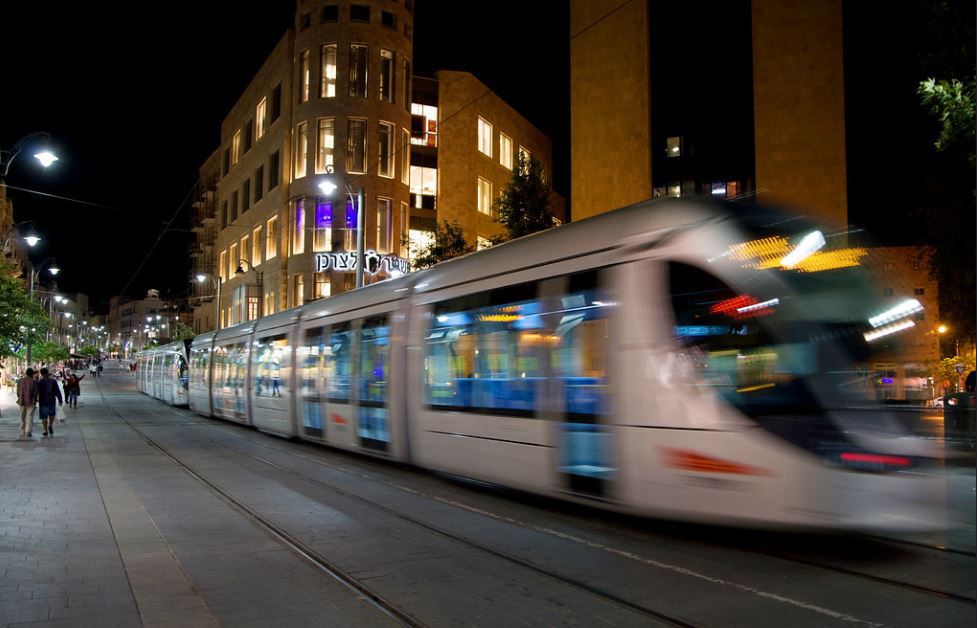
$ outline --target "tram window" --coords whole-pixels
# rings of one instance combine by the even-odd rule
[[[353,334],[349,321],[331,327],[328,344],[325,349],[325,354],[323,362],[324,368],[322,375],[327,384],[327,397],[329,402],[349,404],[350,400],[350,378],[352,370],[352,354]]]
[[[558,316],[552,319],[553,330],[542,337],[542,341],[551,347],[551,365],[553,375],[562,386],[565,412],[574,421],[593,422],[595,417],[607,413],[606,399],[607,391],[607,346],[610,308],[614,303],[599,290],[597,270],[574,275],[568,278],[566,293],[560,297]]]
[[[467,296],[437,304],[426,340],[425,378],[427,403],[430,407],[519,416],[532,416],[537,405],[536,390],[543,363],[540,357],[545,350],[541,305],[537,297],[537,283],[529,283]]]
[[[194,384],[206,385],[206,372],[209,360],[209,352],[206,348],[192,349],[192,362],[190,374]]]
[[[325,371],[324,361],[327,348],[324,343],[325,339],[325,327],[319,327],[305,330],[303,342],[297,349],[297,357],[301,380],[300,387],[301,410],[303,427],[306,433],[315,436],[322,436],[322,413],[320,391],[324,390],[323,378]]]
[[[387,388],[389,372],[390,345],[389,340],[389,327],[385,316],[368,318],[363,322],[360,333],[358,372],[359,393],[358,430],[361,440],[365,446],[382,447],[382,443],[390,442],[387,418]]]
[[[290,350],[286,333],[258,338],[255,342],[252,354],[252,364],[254,383],[254,393],[256,397],[270,397],[275,398],[284,397],[288,392],[287,386],[290,374]]]

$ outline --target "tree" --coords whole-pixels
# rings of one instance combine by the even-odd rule
[[[171,338],[174,340],[192,340],[196,335],[191,326],[179,321],[173,325]]]
[[[78,354],[90,357],[98,356],[100,352],[99,348],[94,345],[85,345],[78,350]]]
[[[929,78],[920,82],[918,89],[922,102],[940,122],[941,130],[933,145],[937,151],[943,152],[960,147],[966,155],[969,166],[973,169],[975,162],[974,142],[975,138],[975,80],[962,81],[955,79],[939,79]]]
[[[518,163],[507,186],[495,203],[495,210],[500,222],[506,227],[508,238],[515,238],[551,228],[554,224],[552,218],[547,211],[550,203],[550,189],[545,180],[542,163],[533,155],[527,160],[521,150],[518,154]]]
[[[49,319],[43,307],[37,301],[32,301],[19,280],[13,267],[7,263],[0,260],[0,356],[17,354],[29,342],[36,344],[43,339],[49,328]]]
[[[431,244],[416,251],[412,266],[418,269],[430,267],[440,262],[475,251],[475,246],[466,241],[460,224],[456,221],[450,221],[444,220],[437,224],[433,233],[433,240]]]
[[[71,357],[69,351],[56,342],[43,340],[34,344],[32,348],[32,358],[40,362],[47,364],[53,364]]]
[[[956,390],[958,381],[962,378],[961,374],[956,370],[957,365],[964,365],[964,375],[975,369],[975,351],[969,351],[965,355],[946,358],[936,361],[931,362],[929,365],[934,381],[934,385],[937,390],[942,390],[946,388],[949,390]]]

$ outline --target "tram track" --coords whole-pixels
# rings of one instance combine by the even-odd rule
[[[275,463],[222,442],[211,439],[214,443],[236,453],[286,473],[294,475],[376,508],[386,513],[445,537],[517,564],[572,586],[577,587],[638,611],[634,603],[610,593],[603,594],[589,585],[553,573],[545,568],[431,525],[323,481]],[[513,524],[545,534],[587,545],[586,541],[531,524],[424,493],[353,469],[323,461],[314,457],[258,441],[241,434],[231,426],[216,424],[206,421],[187,421],[181,414],[174,411],[174,415],[179,416],[188,424],[212,428],[247,443],[365,479],[381,482],[390,487]],[[865,572],[781,552],[741,547],[741,550],[777,559],[911,591],[936,598],[969,604],[975,603],[975,598],[914,583]],[[900,544],[973,558],[973,552],[902,540],[883,536],[863,535],[873,541]],[[637,605],[644,612],[660,620],[679,625],[688,625],[681,620],[661,615],[656,611]]]
[[[392,619],[407,626],[420,627],[425,625],[401,609],[364,583],[261,514],[243,501],[235,497],[222,487],[206,478],[190,465],[140,429],[112,407],[99,386],[99,393],[106,408],[146,443],[166,456],[192,477],[232,506],[245,514],[260,528],[294,552],[347,587],[367,603],[376,608]],[[517,565],[562,584],[576,588],[653,619],[675,626],[693,628],[694,624],[636,603],[573,578],[569,578],[520,558],[441,529],[323,481],[310,477],[213,439],[212,443],[273,468],[327,488],[347,498],[352,499],[447,539]],[[183,425],[217,427],[203,421],[185,421]],[[139,424],[154,426],[173,424],[155,421]],[[262,444],[239,435],[235,436],[256,446]],[[290,453],[278,448],[270,447],[279,453]]]

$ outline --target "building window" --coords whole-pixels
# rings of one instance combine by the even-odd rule
[[[249,119],[245,125],[244,130],[244,141],[243,152],[246,153],[250,150],[253,144],[253,120]]]
[[[411,121],[411,144],[432,147],[437,147],[437,126],[438,108],[434,106],[424,105],[413,103],[411,107],[412,120]]]
[[[487,156],[492,157],[493,131],[492,125],[488,122],[480,117],[479,117],[477,122],[478,138],[478,150]]]
[[[478,178],[477,207],[479,212],[486,215],[492,215],[492,183],[480,177]]]
[[[262,263],[261,254],[261,243],[262,227],[260,226],[254,228],[252,232],[251,258],[250,260],[253,266],[257,266]]]
[[[894,270],[894,264],[892,263],[886,262],[888,263],[884,263],[883,268],[884,271],[890,271]]]
[[[299,24],[299,30],[300,32],[305,30],[311,26],[311,13],[304,13],[300,15]]]
[[[914,295],[920,296],[925,294],[925,289],[920,287],[916,287],[915,289],[914,287]]]
[[[370,7],[365,5],[354,5],[356,4],[350,6],[350,21],[369,22],[370,20]]]
[[[376,247],[377,252],[386,254],[391,252],[392,246],[391,240],[392,238],[392,203],[391,199],[385,198],[377,198],[377,224]]]
[[[229,172],[230,166],[230,148],[226,147],[224,151],[223,157],[222,170],[222,178],[227,176]]]
[[[394,73],[394,54],[392,51],[381,49],[380,54],[379,93],[380,100],[393,103],[393,97],[395,80]]]
[[[378,169],[378,175],[384,177],[393,178],[395,173],[394,146],[394,136],[395,127],[392,123],[379,122]]]
[[[236,243],[230,245],[228,263],[229,261],[228,270],[228,277],[234,277],[239,261],[238,250],[238,246]]]
[[[672,158],[673,157],[680,157],[682,154],[682,142],[680,136],[671,136],[666,138],[666,157]]]
[[[251,249],[250,246],[250,239],[248,235],[242,237],[240,244],[240,252],[241,258],[247,258]]]
[[[297,307],[303,305],[304,301],[304,279],[303,274],[300,273],[293,276],[293,285],[292,306]]]
[[[500,133],[500,164],[507,169],[512,170],[513,166],[512,160],[513,156],[512,152],[513,148],[512,139],[505,135]]]
[[[410,110],[411,106],[410,93],[411,86],[410,63],[405,59],[403,63],[403,103],[405,109]]]
[[[251,182],[250,178],[243,180],[241,193],[242,199],[242,214],[250,208],[251,202]]]
[[[238,215],[239,199],[239,194],[238,190],[233,190],[231,197],[231,203],[230,220],[232,223],[236,220]]]
[[[409,223],[409,208],[407,202],[401,202],[400,206],[399,223],[399,235],[397,245],[397,249],[402,249],[407,246]],[[401,250],[400,253],[402,257],[406,257],[405,251]]]
[[[264,188],[264,165],[259,165],[255,172],[254,179],[254,202],[256,203],[263,198]]]
[[[336,97],[337,60],[337,44],[327,44],[322,46],[321,51],[321,76],[320,97],[327,98]]]
[[[224,274],[224,278],[225,282],[230,276],[230,275],[225,274],[227,261],[227,250],[222,250],[219,256],[219,261],[218,274]]]
[[[320,198],[316,201],[314,222],[313,241],[313,250],[317,252],[323,252],[330,251],[332,247],[332,203]]]
[[[304,253],[305,247],[305,198],[299,198],[294,203],[294,224],[292,242],[292,254],[295,255]]]
[[[401,180],[405,185],[409,185],[410,179],[410,132],[406,129],[402,129],[402,142],[398,152],[400,152],[401,158]]]
[[[256,114],[255,118],[256,122],[256,139],[261,139],[264,135],[267,129],[267,98],[262,98],[259,102],[256,108]]]
[[[317,140],[315,170],[316,174],[321,174],[327,172],[327,166],[334,165],[335,134],[334,133],[334,118],[319,118],[317,124]]]
[[[226,199],[222,201],[221,218],[221,227],[222,229],[226,227],[228,223],[228,202]]]
[[[919,312],[915,314],[915,320],[918,321],[924,321],[925,319],[925,312]]]
[[[299,102],[302,103],[309,101],[310,81],[310,50],[304,50],[300,52],[299,73]]]
[[[241,155],[241,131],[237,130],[232,137],[231,150],[231,164],[232,166],[237,164]]]
[[[528,171],[531,159],[531,152],[527,149],[520,145],[518,150],[519,166],[520,174],[525,175]]]
[[[410,192],[419,198],[421,195],[434,197],[437,193],[437,169],[419,166],[410,166]],[[415,204],[414,206],[420,208],[422,205]]]
[[[298,179],[306,176],[307,172],[308,144],[308,126],[307,122],[300,122],[296,128],[296,144],[295,159],[294,178]]]
[[[338,22],[339,13],[339,9],[338,5],[327,5],[323,7],[321,21],[324,22]]]
[[[367,97],[368,61],[368,46],[359,44],[350,44],[349,69],[349,96],[354,97]]]
[[[730,199],[737,198],[742,192],[740,184],[738,181],[727,181],[726,186],[726,197]]]
[[[711,186],[711,195],[715,197],[726,197],[726,185],[724,181],[720,181],[718,182],[713,182]]]
[[[393,13],[386,11],[381,11],[381,24],[386,27],[391,28],[396,28],[396,17]]]
[[[346,169],[347,173],[352,173],[361,174],[365,172],[366,134],[366,119],[348,119]]]
[[[266,226],[265,251],[265,261],[275,258],[277,255],[277,247],[278,233],[277,226],[278,218],[274,217],[267,221]]]
[[[269,160],[268,187],[269,191],[277,187],[280,177],[280,155],[279,151],[275,151],[270,155]]]
[[[331,283],[329,274],[325,272],[315,273],[314,278],[315,283],[314,294],[315,298],[325,298],[331,296]]]
[[[278,84],[272,89],[271,104],[271,113],[270,122],[273,123],[281,116],[282,88],[280,84]]]

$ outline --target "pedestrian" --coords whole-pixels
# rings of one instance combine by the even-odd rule
[[[77,409],[77,401],[80,394],[80,382],[86,375],[79,377],[73,373],[68,375],[68,380],[65,385],[65,399],[69,406],[70,407]]]
[[[50,376],[47,368],[41,368],[41,380],[37,383],[39,415],[44,429],[44,436],[53,435],[54,433],[53,427],[56,420],[57,407],[55,404],[55,398],[59,405],[63,405],[63,398],[59,387],[56,380]]]
[[[103,366],[100,362],[97,367],[97,377],[99,377],[100,379],[103,370]]]
[[[21,408],[21,419],[20,436],[32,437],[32,426],[34,409],[38,399],[38,394],[37,383],[34,378],[34,369],[28,368],[24,377],[17,381],[17,403]]]

